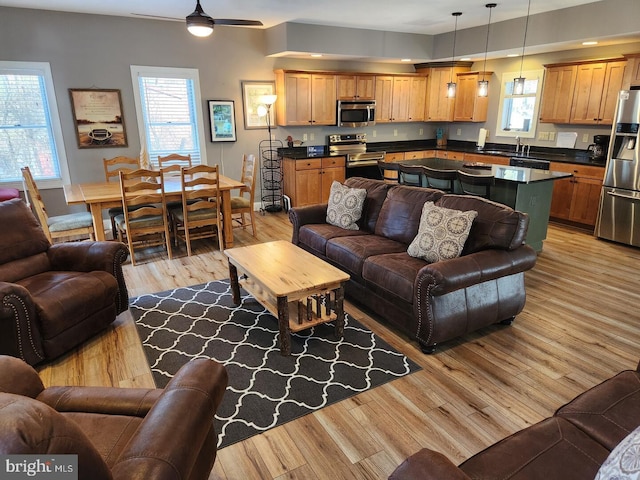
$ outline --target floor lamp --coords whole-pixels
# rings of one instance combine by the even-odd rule
[[[273,140],[271,132],[271,108],[275,102],[277,97],[276,95],[262,95],[259,100],[263,104],[257,109],[260,116],[266,115],[266,120],[268,132],[268,140],[260,142],[260,153],[262,162],[261,175],[261,187],[262,207],[265,212],[278,212],[282,210],[281,202],[282,198],[282,176],[279,156],[277,150],[278,147],[283,148],[282,142],[278,140]]]

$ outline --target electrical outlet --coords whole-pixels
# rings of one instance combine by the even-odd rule
[[[377,135],[377,131],[375,130],[373,130],[372,134],[373,135],[371,136],[375,138]]]
[[[538,139],[541,140],[548,141],[549,139],[549,132],[539,132]]]
[[[395,129],[393,131],[393,136],[396,137],[397,137],[398,133],[398,131],[399,130]]]
[[[310,141],[314,141],[315,137],[315,134],[313,133],[311,133],[309,137],[310,139]]]
[[[460,136],[462,131],[461,128],[458,128],[457,131],[457,135]]]
[[[304,134],[303,135],[303,141],[305,141],[305,143],[308,139],[308,135],[306,133]]]
[[[582,141],[582,142],[586,143],[589,142],[589,136],[588,134],[583,134]]]
[[[556,137],[556,132],[548,132],[549,134],[549,141],[555,141]]]
[[[419,130],[419,135],[423,135],[424,134],[424,130],[425,129],[421,128]]]

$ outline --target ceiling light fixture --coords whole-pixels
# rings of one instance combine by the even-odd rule
[[[582,42],[582,45],[588,46],[592,45],[596,45],[599,43],[596,41],[584,41],[586,42]]]
[[[482,75],[483,73],[482,79],[478,83],[478,97],[484,97],[488,96],[488,82],[485,78],[486,64],[488,48],[492,9],[498,5],[495,3],[489,3],[484,6],[489,9],[489,19],[487,27],[487,31],[484,62],[483,70]]]
[[[530,11],[531,0],[529,0],[524,33],[524,38],[523,43],[521,60],[520,71],[519,77],[515,78],[514,77],[513,92],[514,95],[522,95],[524,92],[526,79],[522,75],[522,71],[525,49],[528,27]]]
[[[200,37],[207,37],[213,32],[214,24],[213,18],[204,13],[199,0],[197,0],[197,4],[194,12],[187,16],[186,19],[187,29],[192,35]]]
[[[457,86],[455,82],[453,82],[453,67],[455,60],[455,49],[457,30],[458,17],[462,15],[462,12],[453,12],[452,14],[455,18],[455,22],[453,42],[452,62],[451,67],[450,78],[450,82],[447,83],[447,98],[454,98],[456,93],[456,88]]]

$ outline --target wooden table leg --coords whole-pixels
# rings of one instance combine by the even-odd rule
[[[291,353],[291,344],[289,322],[289,312],[288,297],[277,297],[278,318],[279,328],[279,339],[281,356],[289,356]]]
[[[237,269],[230,261],[229,264],[230,283],[232,294],[232,300],[235,305],[240,305],[240,291],[238,277]]]
[[[89,205],[92,216],[95,234],[95,238],[99,241],[105,241],[106,239],[102,217],[102,208],[101,204],[97,203],[93,203]]]
[[[336,319],[335,330],[337,338],[342,338],[344,333],[344,324],[345,326],[344,317],[344,287],[341,285],[340,287],[334,290],[335,298],[335,305]]]
[[[231,192],[228,190],[223,190],[221,193],[223,221],[223,230],[224,244],[225,248],[232,248],[234,244],[233,229],[232,217],[231,210]]]

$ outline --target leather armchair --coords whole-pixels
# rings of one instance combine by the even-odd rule
[[[41,455],[78,454],[78,478],[95,480],[110,479],[178,479],[203,480],[209,477],[216,455],[217,436],[213,424],[213,418],[226,389],[228,377],[224,366],[214,361],[202,358],[191,361],[181,368],[164,389],[117,388],[113,387],[44,387],[36,371],[20,359],[0,355],[0,454],[37,454]]]
[[[0,225],[4,226],[0,239],[0,353],[18,357],[32,365],[58,357],[91,337],[111,324],[118,314],[128,309],[128,295],[121,265],[128,257],[128,249],[123,243],[87,241],[63,243],[51,245],[32,212],[21,199],[0,202]]]

